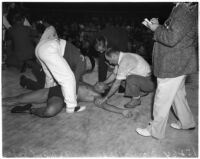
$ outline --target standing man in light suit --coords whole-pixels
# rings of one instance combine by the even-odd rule
[[[177,116],[179,121],[170,125],[172,128],[180,130],[181,129],[194,129],[196,125],[191,111],[188,105],[186,97],[185,86],[185,79],[188,74],[191,74],[197,71],[197,62],[196,45],[198,25],[198,14],[197,4],[193,5],[192,3],[177,3],[173,9],[169,17],[166,21],[163,26],[159,24],[158,20],[156,18],[152,18],[149,23],[148,20],[146,24],[143,22],[146,26],[154,32],[154,40],[155,40],[153,52],[153,64],[154,74],[157,78],[157,88],[154,100],[153,113],[154,118],[147,128],[144,129],[138,128],[136,130],[140,135],[145,136],[151,136],[156,138],[161,139],[165,137],[165,131],[167,123],[169,112],[172,105],[174,110],[174,111]]]

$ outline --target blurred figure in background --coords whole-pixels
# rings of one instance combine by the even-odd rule
[[[23,23],[24,21],[24,17],[20,12],[13,17],[13,27],[8,30],[6,37],[6,39],[10,41],[11,43],[11,53],[8,57],[6,61],[7,66],[12,66],[22,69],[22,67],[25,61],[32,59],[34,56],[34,52],[35,48],[34,46],[33,39],[36,35],[36,34],[30,27],[26,26],[25,27]]]
[[[95,36],[94,48],[99,52],[98,63],[99,61],[98,70],[98,76],[99,82],[102,82],[106,80],[107,76],[108,66],[106,63],[105,54],[109,48],[117,49],[117,50],[126,52],[128,49],[128,33],[125,29],[121,28],[116,28],[111,26],[107,26],[106,28],[102,30],[96,35]]]

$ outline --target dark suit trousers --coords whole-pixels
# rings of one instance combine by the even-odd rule
[[[126,85],[125,96],[132,97],[136,97],[140,96],[140,92],[153,92],[151,91],[155,90],[155,85],[151,78],[152,77],[145,77],[137,75],[131,75],[127,77],[126,81]]]
[[[99,82],[101,82],[105,81],[107,77],[107,73],[108,67],[106,63],[104,62],[106,61],[104,53],[99,53],[99,57],[98,62],[99,62],[98,69],[98,78]]]

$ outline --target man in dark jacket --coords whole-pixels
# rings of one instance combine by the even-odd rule
[[[107,73],[108,67],[106,63],[105,57],[105,53],[109,47],[117,50],[126,52],[128,49],[128,33],[125,29],[108,26],[104,29],[100,31],[97,35],[94,36],[96,37],[95,39],[94,46],[97,52],[98,50],[99,54],[98,77],[100,83],[106,80],[107,78]]]
[[[197,60],[195,46],[197,38],[198,12],[197,5],[193,5],[192,3],[177,3],[173,9],[171,14],[162,27],[158,22],[157,18],[152,18],[149,23],[147,21],[146,26],[154,32],[154,40],[155,40],[153,52],[153,64],[154,74],[157,78],[157,88],[154,100],[153,113],[154,119],[146,129],[137,128],[136,130],[140,135],[145,136],[152,136],[158,139],[165,138],[165,130],[167,123],[169,112],[172,105],[174,110],[179,120],[177,123],[172,123],[170,126],[175,129],[191,129],[195,128],[195,122],[187,101],[186,97],[185,86],[185,79],[188,74],[194,73],[197,69]]]
[[[37,35],[36,34],[30,27],[26,26],[23,25],[24,20],[24,16],[21,14],[16,14],[14,17],[14,23],[13,27],[8,30],[7,36],[7,40],[10,40],[11,42],[12,48],[12,52],[10,56],[8,56],[8,58],[6,62],[8,66],[15,66],[19,68],[20,68],[23,66],[24,62],[33,58],[34,56],[35,47],[33,41],[33,37]]]

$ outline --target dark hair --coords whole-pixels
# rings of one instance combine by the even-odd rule
[[[36,29],[39,34],[43,34],[44,30],[46,29],[44,25],[39,23],[36,23]]]
[[[106,40],[107,39],[103,36],[100,36],[95,39],[98,41],[102,41],[104,44]]]
[[[105,47],[106,43],[106,38],[104,36],[100,36],[98,37],[97,37],[95,41],[95,45],[97,45],[97,43],[102,42]]]
[[[14,24],[18,22],[23,22],[25,18],[25,16],[21,13],[17,13],[15,16],[14,14],[13,21]]]
[[[118,50],[117,50],[113,48],[108,48],[108,49],[105,54],[106,56],[110,57],[114,54],[118,54]]]

